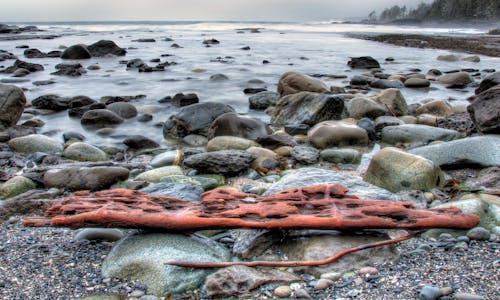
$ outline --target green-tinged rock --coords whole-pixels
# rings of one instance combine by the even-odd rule
[[[63,151],[62,155],[67,158],[78,161],[104,161],[108,159],[108,157],[106,153],[100,149],[94,146],[81,142],[77,142],[70,145]]]
[[[195,176],[175,175],[172,175],[161,178],[161,182],[170,183],[190,183],[202,186],[204,190],[209,190],[217,187],[220,183],[217,179],[200,176]]]
[[[216,270],[184,268],[163,264],[169,261],[205,261],[209,262],[218,261],[227,261],[231,258],[228,250],[209,239],[198,237],[190,237],[180,234],[158,234],[151,234],[133,235],[121,240],[112,250],[103,263],[102,272],[103,276],[109,278],[115,277],[125,279],[135,279],[146,285],[158,296],[163,296],[168,293],[177,294],[198,287],[204,280],[206,276]]]
[[[27,154],[30,154],[36,152],[41,152],[53,154],[63,151],[63,147],[62,143],[55,140],[47,136],[38,134],[32,134],[30,135],[24,136],[12,139],[8,143],[9,147],[16,152]]]
[[[143,180],[149,182],[160,182],[162,178],[172,175],[183,175],[183,169],[179,166],[164,166],[166,167],[162,167],[141,173],[134,179],[139,180]]]
[[[459,132],[452,130],[417,124],[403,124],[405,125],[393,126],[388,126],[382,129],[382,142],[393,145],[402,144],[425,144],[434,141],[448,141],[456,139],[462,136]]]
[[[217,186],[221,186],[226,184],[225,180],[226,180],[225,176],[218,174],[199,174],[195,177],[201,177],[205,178],[214,179],[217,181]]]
[[[385,148],[374,155],[369,165],[363,180],[368,182],[394,192],[405,190],[428,190],[434,188],[440,187],[445,183],[444,176],[440,168],[431,161],[422,157],[408,153],[393,147]]]
[[[361,156],[360,152],[354,149],[347,149],[329,148],[331,149],[326,149],[320,152],[320,158],[325,161],[333,163],[354,164],[360,164]]]
[[[31,189],[35,189],[37,185],[32,180],[22,176],[15,176],[0,186],[0,198],[9,198],[21,194]]]

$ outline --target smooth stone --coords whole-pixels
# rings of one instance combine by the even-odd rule
[[[396,126],[405,124],[406,123],[399,118],[391,116],[381,116],[377,118],[376,118],[374,123],[376,132],[379,132],[384,128],[388,126]]]
[[[475,91],[475,94],[478,95],[487,90],[495,86],[500,84],[500,71],[489,75],[484,78],[483,79],[478,86]]]
[[[24,126],[33,127],[43,127],[45,124],[45,122],[37,118],[31,118],[33,119],[29,119],[21,123],[23,124],[20,125]]]
[[[16,124],[19,120],[24,110],[24,106],[26,105],[26,98],[22,89],[16,86],[12,85],[8,85],[0,84],[0,130],[6,129]]]
[[[346,149],[331,148],[320,151],[320,158],[324,161],[333,163],[352,164],[359,164],[361,160],[361,153],[354,149]]]
[[[23,176],[16,176],[11,178],[4,183],[0,187],[0,198],[3,199],[10,198],[36,188],[37,184],[30,179]]]
[[[78,241],[86,240],[90,241],[94,241],[96,240],[114,242],[119,240],[125,236],[123,232],[119,229],[107,228],[86,228],[81,230],[76,234],[74,239]]]
[[[348,61],[347,65],[355,69],[359,68],[362,69],[367,69],[380,68],[380,66],[379,62],[372,57],[370,56],[363,56],[361,57],[353,57]]]
[[[256,155],[240,150],[220,150],[216,151],[197,154],[188,157],[184,160],[184,164],[187,166],[204,172],[220,174],[235,174],[248,168],[257,157]]]
[[[42,152],[50,154],[55,154],[61,152],[63,149],[63,144],[51,138],[44,135],[36,134],[31,134],[25,136],[19,137],[12,139],[8,142],[9,147],[16,152],[27,154],[38,152]]]
[[[334,283],[332,280],[324,278],[320,278],[316,283],[313,288],[315,290],[324,290],[333,285]]]
[[[437,126],[438,117],[428,114],[422,114],[417,117],[417,124],[425,125],[434,127],[438,127]]]
[[[123,141],[123,145],[124,144],[130,149],[136,150],[153,149],[160,147],[158,143],[151,139],[147,137],[140,135],[134,135],[126,137]]]
[[[477,227],[470,229],[467,233],[467,237],[471,240],[483,240],[481,241],[488,240],[490,237],[490,231],[482,227]]]
[[[319,150],[313,147],[306,145],[298,145],[292,148],[291,156],[299,163],[305,164],[308,165],[318,162],[320,154]]]
[[[221,184],[221,183],[218,179],[209,177],[199,176],[172,175],[168,175],[170,176],[163,177],[160,182],[169,183],[186,183],[195,184],[200,186],[205,190],[209,190],[215,188]]]
[[[213,74],[215,75],[211,75],[209,79],[211,81],[224,81],[229,80],[229,77],[223,74]]]
[[[257,146],[253,146],[245,150],[248,152],[253,154],[258,157],[252,162],[252,169],[253,169],[267,173],[270,169],[274,169],[278,167],[279,163],[279,158],[277,154],[273,151],[269,149],[263,148]]]
[[[473,102],[469,105],[467,109],[475,125],[479,132],[484,133],[500,134],[500,84],[479,94]]]
[[[174,175],[183,175],[183,169],[179,166],[166,166],[162,167],[147,171],[142,173],[135,177],[135,180],[143,180],[147,182],[153,183],[160,182],[162,178],[167,176]]]
[[[63,59],[70,59],[74,60],[83,59],[90,59],[91,55],[89,51],[86,46],[87,45],[80,44],[76,44],[78,45],[74,45],[67,48],[62,52],[61,57]]]
[[[426,79],[418,78],[410,78],[404,81],[405,88],[406,87],[411,88],[422,88],[429,87],[430,85],[430,81]]]
[[[190,134],[182,138],[182,142],[189,146],[194,147],[201,147],[207,145],[208,141],[208,138],[204,136],[195,134]]]
[[[70,145],[63,151],[62,155],[67,158],[78,161],[94,161],[92,162],[101,161],[105,161],[109,158],[106,153],[100,149],[94,146],[81,142],[77,142]]]
[[[383,91],[377,95],[373,97],[375,101],[386,107],[389,112],[397,116],[401,116],[408,115],[408,106],[406,101],[400,90],[395,88],[391,88]]]
[[[177,198],[182,199],[188,201],[201,201],[201,194],[205,191],[201,185],[192,183],[182,183],[174,182],[176,183],[162,182],[157,182],[159,183],[154,183],[140,190],[142,192],[154,195],[164,196]]]
[[[138,114],[137,108],[133,105],[129,103],[125,102],[116,102],[110,104],[106,106],[106,109],[110,110],[118,115],[122,118],[127,119],[136,117]]]
[[[267,125],[260,119],[241,115],[233,112],[229,112],[221,115],[216,118],[211,125],[208,131],[208,138],[211,139],[218,136],[234,136],[252,140],[254,140],[260,137],[268,135],[271,132]]]
[[[280,77],[278,84],[278,92],[281,97],[292,94],[295,94],[301,92],[311,92],[320,93],[327,92],[328,88],[325,83],[320,80],[298,72],[286,72]]]
[[[374,88],[385,89],[394,88],[399,89],[404,87],[404,85],[401,81],[397,80],[379,79],[371,82],[370,81],[370,86]]]
[[[111,55],[119,56],[123,56],[126,55],[127,51],[125,49],[121,48],[114,42],[110,40],[101,40],[88,46],[87,48],[93,57],[105,57]]]
[[[92,128],[104,128],[117,125],[123,123],[124,119],[115,113],[109,110],[105,109],[93,109],[95,110],[90,110],[84,113],[80,120],[81,124],[87,127]]]
[[[386,114],[386,109],[382,106],[374,101],[366,98],[357,97],[351,100],[346,104],[349,115],[351,118],[360,119],[366,117],[373,119]]]
[[[82,190],[88,190],[95,191],[108,188],[117,182],[126,180],[129,175],[129,170],[121,167],[69,167],[64,169],[53,169],[46,172],[43,177],[43,180],[45,187],[49,188],[53,187],[64,188],[75,191]]]
[[[245,150],[253,146],[259,146],[257,143],[251,140],[239,137],[231,136],[217,136],[208,141],[207,147],[207,151],[211,151],[228,150],[232,149],[239,150]]]
[[[465,72],[454,72],[456,73],[451,73],[443,75],[437,79],[441,84],[445,84],[449,87],[463,87],[473,82],[474,82],[474,80],[469,73]]]
[[[356,125],[347,123],[342,121],[324,121],[311,128],[308,133],[308,137],[311,144],[318,148],[323,149],[336,146],[357,145],[367,145],[369,141],[367,131]]]
[[[450,62],[454,62],[459,60],[459,57],[457,55],[449,54],[447,55],[439,55],[437,58],[437,60]]]
[[[448,102],[441,100],[436,100],[427,103],[419,107],[416,111],[417,115],[425,114],[429,114],[440,117],[445,117],[454,114],[454,112],[451,106]]]
[[[383,149],[374,155],[364,176],[364,180],[368,182],[393,192],[398,192],[402,190],[429,190],[433,188],[439,188],[445,184],[444,176],[439,167],[429,160],[419,156],[408,153],[393,147],[389,147]]]
[[[441,292],[439,287],[426,285],[425,286],[424,285],[419,293],[419,298],[422,300],[436,300],[442,296]]]
[[[127,280],[131,278],[139,281],[146,285],[156,296],[162,297],[166,294],[178,294],[198,287],[212,270],[208,269],[202,269],[182,268],[163,264],[167,261],[226,261],[230,260],[229,252],[224,248],[213,241],[200,237],[195,238],[180,234],[153,233],[129,236],[121,240],[113,248],[104,261],[102,268],[102,275],[106,278],[121,278]]]
[[[276,288],[275,288],[273,292],[276,297],[283,298],[290,297],[293,291],[290,287],[291,286],[284,285],[286,286],[280,286]]]
[[[321,274],[320,278],[328,279],[334,282],[338,281],[342,276],[342,273],[338,272],[327,272],[329,273],[325,273]]]
[[[252,109],[256,109],[261,110],[266,109],[271,106],[274,106],[280,98],[278,93],[270,91],[264,91],[253,95],[249,97],[249,108]]]
[[[449,166],[461,167],[465,165],[478,165],[484,167],[491,167],[500,165],[500,137],[496,135],[486,135],[482,136],[470,137],[447,142],[420,147],[409,150],[410,153],[424,157],[431,160],[437,165],[451,167]]]
[[[405,125],[393,126],[389,126],[382,129],[382,142],[393,145],[400,144],[425,144],[434,141],[449,141],[462,137],[459,132],[452,130],[433,127],[425,125],[415,124],[403,124]]]
[[[480,295],[471,294],[467,293],[456,293],[453,295],[453,299],[456,300],[485,300],[486,298]]]
[[[341,172],[320,168],[308,167],[291,171],[285,175],[277,182],[270,186],[264,195],[270,195],[286,189],[314,185],[336,183],[346,186],[349,190],[348,194],[356,195],[363,199],[381,199],[400,200],[399,196],[379,187],[370,184],[364,181],[360,176],[355,173]]]
[[[181,150],[170,150],[172,151],[167,151],[159,154],[153,157],[151,161],[149,163],[153,168],[157,168],[172,165],[180,165],[180,162],[181,164],[183,158],[183,154]]]

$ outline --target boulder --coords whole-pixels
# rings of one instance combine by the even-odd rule
[[[396,148],[389,147],[383,149],[374,155],[364,176],[364,180],[368,182],[393,192],[398,192],[402,190],[429,190],[434,188],[438,188],[444,185],[444,176],[439,167],[430,160],[422,157],[405,152]]]
[[[292,158],[293,158],[299,163],[306,164],[308,165],[316,163],[319,159],[320,153],[316,148],[306,145],[296,145],[298,146],[293,147],[291,154]]]
[[[404,83],[405,87],[412,88],[422,88],[429,87],[430,85],[430,81],[426,79],[420,78],[410,78],[404,81]]]
[[[279,99],[279,94],[275,92],[269,91],[265,91],[255,94],[250,97],[249,98],[249,108],[252,109],[263,110],[275,105]]]
[[[50,74],[53,75],[65,76],[76,77],[81,76],[81,75],[86,73],[87,72],[80,63],[69,64],[65,64],[61,63],[56,65],[55,68],[57,71]]]
[[[372,82],[376,80],[376,78],[374,77],[365,76],[361,75],[356,75],[352,77],[350,81],[350,85],[368,85]]]
[[[103,264],[102,271],[103,276],[109,278],[135,279],[143,283],[159,297],[169,294],[176,294],[197,288],[213,270],[205,269],[182,268],[163,264],[167,261],[228,261],[230,257],[229,252],[223,247],[207,238],[198,237],[191,237],[181,234],[154,233],[150,234],[133,235],[123,239],[115,246],[106,258]]]
[[[216,118],[225,113],[234,112],[234,109],[230,106],[222,103],[210,102],[205,102],[186,106],[181,108],[177,114],[171,116],[164,125],[163,130],[164,137],[171,135],[183,137],[189,134],[198,134],[206,136],[208,133],[208,129]]]
[[[135,177],[136,180],[141,180],[152,183],[160,182],[163,177],[174,175],[183,175],[183,171],[181,167],[177,166],[166,166],[158,168],[147,171],[144,172]]]
[[[457,55],[449,54],[447,55],[439,55],[436,60],[449,62],[454,62],[459,60],[459,57]]]
[[[27,70],[32,73],[35,72],[44,70],[44,67],[40,64],[31,63],[23,61],[22,61],[18,59],[14,62],[13,66],[11,66],[1,71],[1,72],[6,73],[13,73],[17,70],[19,69],[23,69]]]
[[[168,103],[178,107],[182,107],[194,104],[199,103],[199,98],[197,94],[193,93],[185,93],[187,94],[181,93],[177,93],[172,97],[168,96],[164,98],[159,101],[161,103]]]
[[[259,144],[266,148],[273,149],[275,149],[284,146],[290,146],[292,147],[297,145],[297,141],[294,137],[287,133],[281,132],[277,132],[272,134],[260,137],[256,140]]]
[[[130,149],[137,150],[152,149],[160,147],[158,143],[151,139],[147,137],[140,135],[133,135],[126,137],[123,141],[123,143]]]
[[[56,111],[60,111],[68,109],[70,99],[53,94],[46,94],[48,95],[43,95],[36,98],[31,101],[32,106],[39,109],[46,109]]]
[[[240,115],[234,112],[230,112],[221,115],[214,120],[208,131],[208,138],[211,139],[218,136],[234,136],[252,140],[254,140],[260,137],[268,135],[270,131],[266,124],[259,119]]]
[[[91,54],[87,48],[87,46],[82,44],[78,44],[69,47],[65,49],[61,55],[62,60],[63,59],[76,59],[74,60],[83,59],[89,59],[91,58]]]
[[[334,170],[311,167],[307,167],[291,171],[285,175],[277,182],[271,185],[263,195],[270,195],[287,189],[322,184],[337,183],[346,186],[349,190],[347,194],[356,195],[363,199],[377,199],[400,200],[399,196],[381,188],[364,181],[363,178],[356,173],[345,172],[341,172]]]
[[[359,97],[355,97],[357,98],[352,99],[346,104],[348,112],[350,117],[357,119],[362,119],[360,118],[367,117],[373,119],[386,114],[386,109],[381,105],[370,99]]]
[[[474,81],[470,74],[466,72],[454,72],[456,73],[452,73],[446,74],[438,78],[438,81],[443,84],[447,85],[447,87],[454,88],[462,88],[471,83],[474,82]]]
[[[245,266],[240,266],[236,265],[221,269],[206,277],[205,286],[208,296],[213,297],[233,297],[242,294],[247,294],[251,291],[265,284],[276,283],[289,283],[302,280],[298,276],[287,272],[271,268],[259,270]]]
[[[6,85],[0,84],[0,130],[4,130],[16,124],[20,118],[24,110],[24,107],[26,103],[26,99],[24,94],[21,88],[13,85]]]
[[[500,85],[497,85],[479,94],[476,98],[473,103],[468,106],[468,111],[476,127],[479,132],[484,133],[500,134]]]
[[[217,136],[210,140],[207,145],[207,151],[230,150],[230,149],[239,150],[245,150],[253,146],[258,146],[258,144],[251,140],[239,137],[231,136]]]
[[[31,134],[28,135],[11,139],[8,143],[9,146],[13,151],[25,154],[29,154],[37,152],[41,152],[50,154],[54,154],[62,151],[63,147],[62,143],[51,138],[47,136],[38,134]]]
[[[382,79],[378,79],[371,82],[370,81],[370,86],[374,88],[383,89],[395,88],[399,89],[404,87],[404,85],[401,81],[397,80]]]
[[[397,116],[401,116],[408,115],[408,106],[404,97],[399,89],[391,88],[392,89],[387,89],[381,92],[381,93],[374,97],[374,100],[381,104],[388,109],[390,113]]]
[[[37,187],[37,184],[30,179],[23,176],[16,176],[11,178],[0,186],[0,199],[4,199],[16,196]]]
[[[75,191],[84,190],[90,190],[94,191],[101,190],[108,188],[112,185],[119,181],[123,181],[127,179],[129,175],[129,170],[121,167],[106,167],[70,167],[63,169],[53,169],[46,172],[43,177],[43,180],[45,187],[49,188],[53,187],[62,188]]]
[[[301,92],[306,92],[323,93],[329,90],[327,86],[321,81],[304,74],[297,72],[285,72],[281,77],[278,83],[278,93],[283,97],[287,95],[295,94]]]
[[[500,71],[489,75],[484,78],[476,89],[475,92],[476,95],[480,94],[485,91],[495,86],[500,84]]]
[[[384,128],[388,126],[396,126],[405,124],[405,122],[400,119],[396,117],[390,116],[381,116],[377,118],[376,118],[374,123],[376,132],[379,132]]]
[[[137,108],[133,105],[129,103],[125,102],[116,102],[110,104],[106,106],[106,110],[107,109],[115,113],[122,118],[127,119],[136,117],[138,113]]]
[[[318,148],[323,149],[335,146],[356,145],[367,145],[369,141],[368,135],[366,131],[358,126],[341,121],[324,121],[311,128],[308,133],[308,137],[311,144]]]
[[[370,56],[364,56],[360,57],[354,57],[350,59],[350,61],[346,64],[352,68],[357,69],[355,68],[365,69],[380,68],[380,66],[379,62],[372,57]]]
[[[62,155],[67,158],[72,160],[81,161],[105,161],[109,158],[106,153],[100,149],[94,146],[81,142],[77,142],[70,145],[63,151]]]
[[[500,137],[496,135],[487,135],[483,136],[480,136],[465,138],[447,142],[415,148],[409,151],[410,153],[421,156],[433,161],[436,165],[450,167],[461,168],[468,165],[486,167],[491,167],[500,165]]]
[[[268,171],[276,169],[279,165],[279,158],[278,154],[271,150],[263,148],[257,146],[253,146],[245,150],[248,152],[256,155],[256,159],[253,162],[251,167],[254,169],[263,173],[267,173]]]
[[[440,117],[444,117],[454,114],[453,110],[451,106],[448,102],[441,100],[435,100],[422,105],[416,110],[417,115],[426,114],[434,115],[435,116]]]
[[[184,160],[184,164],[189,167],[196,169],[202,172],[221,174],[235,174],[248,168],[257,157],[257,156],[248,152],[240,150],[222,150],[197,154],[188,157]]]
[[[417,124],[403,124],[405,125],[393,126],[389,126],[382,129],[382,142],[393,145],[400,144],[426,144],[435,141],[448,141],[456,139],[462,136],[459,132],[453,130],[438,128],[430,126]]]
[[[322,121],[331,120],[338,120],[342,118],[344,114],[344,100],[342,97],[325,94],[321,94],[308,92],[302,92],[282,97],[277,103],[271,117],[271,124],[282,125],[289,123],[292,124],[301,124],[314,125]]]
[[[113,126],[120,124],[124,121],[120,116],[113,112],[109,110],[105,109],[93,109],[95,110],[90,110],[84,113],[80,121],[83,126],[90,128],[103,128]]]
[[[320,152],[320,158],[325,161],[333,163],[352,164],[359,164],[361,160],[361,153],[354,149],[346,149],[330,148],[324,150]]]

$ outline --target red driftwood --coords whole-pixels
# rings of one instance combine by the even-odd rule
[[[239,227],[277,229],[292,229],[308,228],[323,229],[392,228],[418,229],[427,228],[472,228],[479,222],[479,218],[471,214],[462,214],[458,208],[433,209],[427,210],[415,209],[412,203],[382,200],[363,200],[353,195],[347,195],[348,188],[338,184],[329,184],[290,189],[268,196],[260,196],[238,192],[232,189],[220,188],[204,193],[202,202],[191,202],[176,198],[146,194],[138,191],[123,189],[108,190],[92,193],[85,191],[66,198],[53,200],[46,212],[46,218],[25,218],[22,223],[27,226],[49,226],[79,228],[84,227],[103,227],[126,228],[161,229],[185,231],[220,228],[235,228]]]

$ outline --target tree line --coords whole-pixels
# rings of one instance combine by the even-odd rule
[[[431,3],[420,3],[414,8],[409,9],[405,6],[401,6],[395,5],[391,7],[387,8],[378,15],[373,10],[368,17],[369,21],[376,22],[388,22],[398,20],[433,21],[472,21],[476,20],[487,21],[495,21],[500,20],[500,0],[435,0]]]

